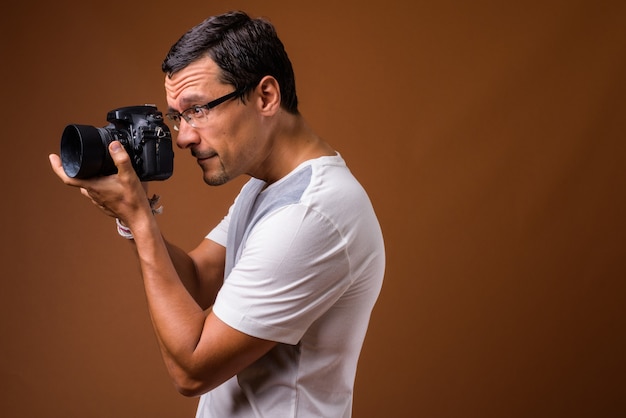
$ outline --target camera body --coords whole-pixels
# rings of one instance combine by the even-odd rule
[[[141,181],[165,180],[173,174],[173,161],[174,157],[171,133],[168,126],[164,123],[162,113],[153,105],[141,105],[117,108],[108,112],[107,117],[109,124],[102,128],[85,125],[67,125],[63,132],[61,140],[61,157],[64,170],[69,177],[78,178],[87,178],[110,175],[116,173],[117,169],[108,151],[109,144],[114,141],[118,141],[122,144],[129,155],[134,169]]]

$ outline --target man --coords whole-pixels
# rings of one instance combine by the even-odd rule
[[[123,147],[114,140],[108,149],[119,171],[114,175],[85,180],[66,177],[58,155],[49,156],[53,170],[67,185],[76,186],[108,215],[117,218],[120,233],[134,242],[143,277],[149,309],[164,361],[178,390],[186,396],[201,396],[197,417],[349,417],[357,362],[371,313],[381,287],[384,270],[384,249],[380,227],[367,195],[349,171],[340,155],[309,128],[298,110],[292,66],[272,25],[264,19],[251,19],[242,11],[211,17],[189,31],[172,46],[163,64],[168,114],[177,132],[176,145],[194,155],[208,185],[221,185],[242,174],[250,176],[227,215],[189,254],[166,241],[161,235],[151,205]]]

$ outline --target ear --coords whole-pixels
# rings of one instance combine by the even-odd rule
[[[273,76],[264,76],[255,89],[259,96],[259,106],[262,113],[267,116],[272,116],[279,110],[281,102],[281,96],[279,83]]]

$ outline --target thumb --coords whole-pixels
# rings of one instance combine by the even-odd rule
[[[134,171],[128,154],[124,148],[119,141],[112,141],[109,145],[109,152],[112,158],[114,163],[117,168],[119,173],[123,173],[129,171]]]

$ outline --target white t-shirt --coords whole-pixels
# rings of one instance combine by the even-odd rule
[[[351,417],[352,395],[357,363],[372,309],[381,289],[385,263],[384,246],[380,226],[367,194],[351,173],[340,155],[307,161],[279,181],[268,186],[262,181],[254,178],[245,184],[226,217],[207,237],[227,247],[225,279],[212,310],[223,322],[244,333],[279,343],[274,349],[233,378],[201,397],[196,418],[262,417],[267,418]]]

